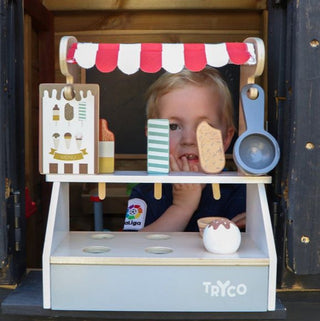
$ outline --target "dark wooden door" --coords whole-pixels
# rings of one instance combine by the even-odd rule
[[[0,1],[0,8],[0,80],[1,84],[0,97],[0,209],[0,283],[5,284],[15,283],[25,271],[25,241],[24,192],[24,103],[23,89],[23,16],[22,1]]]
[[[275,133],[281,145],[281,161],[274,175],[274,196],[272,205],[274,223],[277,242],[281,281],[283,287],[320,288],[320,235],[319,231],[320,221],[320,166],[320,133],[319,129],[320,123],[320,6],[319,0],[310,0],[300,1],[291,1],[269,1],[269,27],[268,60],[269,82],[268,108],[270,129]]]

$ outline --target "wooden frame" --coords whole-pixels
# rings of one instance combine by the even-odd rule
[[[271,182],[270,177],[264,175],[260,177],[241,175],[235,172],[212,175],[197,173],[170,173],[166,175],[153,175],[143,171],[127,171],[121,172],[117,171],[112,174],[88,175],[47,175],[47,181],[53,181],[53,188],[43,258],[43,278],[44,308],[81,310],[85,309],[94,310],[118,310],[120,305],[119,298],[111,299],[107,301],[97,299],[103,294],[99,292],[91,292],[91,281],[86,278],[87,273],[92,273],[101,280],[107,275],[112,274],[112,278],[119,280],[120,290],[127,285],[128,279],[121,283],[122,277],[113,266],[126,267],[132,268],[136,265],[141,273],[151,265],[162,275],[163,271],[160,266],[172,267],[177,265],[183,271],[192,265],[200,268],[199,272],[211,270],[210,275],[220,266],[229,267],[236,266],[240,268],[237,273],[243,274],[241,269],[249,266],[263,273],[268,273],[258,279],[267,281],[267,286],[256,291],[252,298],[256,295],[263,297],[257,305],[251,306],[251,300],[246,301],[250,305],[239,305],[233,309],[252,311],[275,311],[276,293],[276,264],[277,260],[274,243],[270,218],[264,184]],[[152,182],[156,184],[169,183],[209,183],[214,184],[227,183],[234,183],[247,184],[247,226],[246,231],[243,235],[244,241],[239,252],[233,255],[225,257],[213,257],[207,254],[203,255],[199,246],[199,240],[196,233],[173,233],[169,238],[176,238],[184,244],[184,238],[191,240],[192,246],[196,247],[195,252],[188,248],[177,250],[177,256],[158,259],[153,258],[142,252],[136,253],[136,243],[132,242],[130,246],[124,246],[120,240],[130,236],[130,232],[112,233],[106,237],[102,234],[92,238],[97,240],[105,238],[118,239],[120,243],[115,243],[115,254],[99,255],[101,247],[91,242],[92,246],[86,247],[85,243],[91,236],[90,232],[80,233],[69,231],[69,182],[95,182],[99,184],[112,183],[137,182],[141,183]],[[121,305],[121,310],[128,311],[158,310],[165,311],[171,311],[172,307],[166,295],[160,299],[165,303],[162,308],[145,298],[150,305],[141,305],[138,301],[136,307],[131,305],[127,308]],[[80,289],[73,291],[75,283],[71,275],[83,275],[81,289],[90,294],[90,301],[82,302],[78,296],[77,304],[67,299],[78,294]],[[257,51],[260,58],[255,68],[248,69],[246,75],[249,82],[262,72],[264,62],[263,43],[250,39],[261,48]],[[72,72],[65,63],[66,52],[62,52],[60,59],[62,63],[62,72],[68,79],[72,79]],[[54,285],[71,281],[70,282],[67,297]],[[148,235],[139,232],[136,236],[142,244],[148,248]],[[208,311],[211,302],[201,307],[191,306],[191,311]],[[144,296],[139,286],[131,288],[134,297]],[[212,310],[221,311],[230,309],[222,303]],[[190,307],[182,304],[179,309],[186,312]],[[117,249],[124,248],[124,253],[117,255]],[[259,254],[252,250],[252,246],[257,247]],[[70,42],[63,39],[63,44],[70,43],[75,39]],[[148,291],[152,291],[147,283]],[[68,277],[64,271],[69,271]],[[196,253],[200,253],[198,259]],[[91,253],[88,248],[93,249]],[[63,48],[68,49],[68,45]]]

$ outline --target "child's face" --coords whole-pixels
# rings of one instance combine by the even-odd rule
[[[159,99],[158,109],[160,118],[168,119],[170,126],[170,154],[173,155],[181,169],[182,163],[182,156],[186,157],[190,166],[196,164],[201,171],[198,155],[198,149],[196,135],[196,129],[200,122],[204,120],[209,124],[225,133],[224,142],[225,151],[227,149],[231,141],[233,134],[233,130],[227,130],[221,120],[220,113],[220,98],[218,94],[214,94],[212,90],[207,86],[200,87],[191,84],[181,88],[176,89],[166,94]]]

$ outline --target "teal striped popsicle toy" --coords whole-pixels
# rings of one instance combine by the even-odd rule
[[[169,173],[169,119],[148,119],[147,140],[147,169],[148,173]]]

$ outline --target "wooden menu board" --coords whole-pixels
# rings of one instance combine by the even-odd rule
[[[99,86],[95,84],[72,84],[73,98],[67,100],[65,96],[66,84],[41,84],[40,87],[40,150],[39,169],[42,174],[93,174],[98,173],[98,131],[99,109]]]

